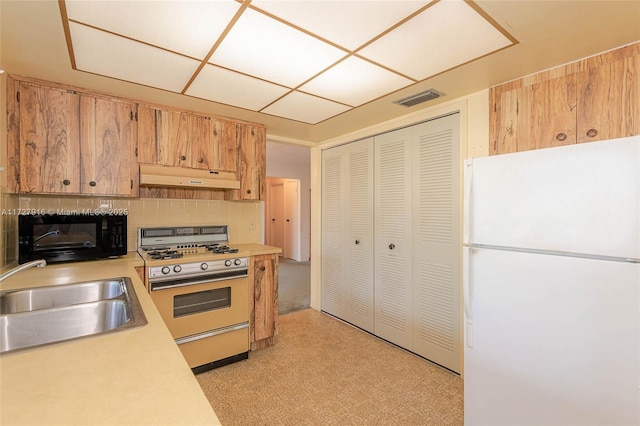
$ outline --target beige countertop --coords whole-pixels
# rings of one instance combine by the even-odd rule
[[[282,253],[282,249],[278,247],[254,243],[247,243],[243,244],[230,244],[233,248],[237,248],[242,251],[247,253],[252,256],[258,255],[273,254],[278,254]]]
[[[142,262],[134,252],[123,258],[99,261],[50,265],[21,272],[0,283],[0,290],[67,283],[103,278],[130,276],[148,323],[141,327],[0,356],[0,425],[219,425],[219,421],[132,266],[143,266]]]

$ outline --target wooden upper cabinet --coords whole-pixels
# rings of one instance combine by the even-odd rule
[[[136,152],[136,124],[134,117],[136,110],[136,105],[131,103],[82,95],[80,102],[80,112],[81,194],[100,194],[134,196],[138,195],[138,173]]]
[[[14,136],[9,138],[9,144],[17,142],[17,149],[10,147],[9,152],[18,157],[9,160],[18,164],[19,175],[15,179],[18,183],[17,191],[22,192],[47,193],[80,193],[80,171],[78,166],[80,162],[79,121],[79,96],[72,91],[46,87],[16,80],[16,96],[15,113],[11,118],[17,122],[9,125],[14,127]]]
[[[236,177],[240,182],[240,190],[228,191],[229,196],[226,198],[233,200],[264,200],[266,188],[265,184],[266,180],[266,132],[265,127],[241,124],[237,124],[237,145],[238,149]]]
[[[640,42],[619,49],[490,88],[490,155],[630,136],[640,134]]]
[[[633,45],[585,61],[586,69],[578,72],[578,96],[579,102],[577,110],[577,143],[618,138],[640,134],[640,43]]]
[[[138,117],[139,153],[138,162],[145,164],[155,164],[206,169],[212,169],[213,160],[211,118],[185,112],[167,110],[140,105]]]
[[[225,171],[236,172],[237,168],[237,158],[238,152],[236,132],[236,123],[224,120],[211,119],[212,130],[213,154],[213,162],[212,169],[216,170]]]
[[[575,109],[576,105],[576,74],[568,74],[539,80],[534,78],[521,79],[505,87],[492,88],[490,111],[491,134],[490,149],[491,154],[500,154],[576,143]]]

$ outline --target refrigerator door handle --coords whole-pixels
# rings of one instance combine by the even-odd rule
[[[470,158],[464,161],[464,181],[463,216],[463,244],[469,244],[470,231],[471,193],[473,170],[473,158]]]
[[[465,340],[467,347],[472,348],[473,346],[473,313],[471,303],[471,298],[470,279],[469,275],[470,267],[469,263],[473,248],[469,247],[464,247],[463,252],[463,294],[464,304],[465,326],[466,327],[465,334]]]

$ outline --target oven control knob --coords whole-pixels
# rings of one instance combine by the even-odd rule
[[[177,273],[181,272],[182,268],[180,265],[175,265],[173,269],[175,273]]]
[[[239,266],[241,264],[241,260],[239,259],[235,259],[234,261],[234,265]]]
[[[203,270],[207,270],[208,268],[208,263],[202,263],[200,267],[202,271]]]
[[[226,259],[224,264],[228,267],[232,265],[232,261],[230,259]]]
[[[164,266],[163,268],[162,266],[161,272],[164,274],[168,274],[170,272],[170,268],[168,266]]]

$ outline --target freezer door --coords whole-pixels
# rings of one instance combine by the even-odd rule
[[[467,165],[465,172],[471,182],[465,186],[469,192],[465,196],[468,226],[468,243],[538,249],[640,259],[640,135],[628,138],[473,159],[471,170]]]
[[[636,264],[503,251],[469,249],[469,283],[466,316],[472,319],[465,332],[473,337],[466,340],[464,359],[464,416],[466,425],[640,425],[640,265]]]

